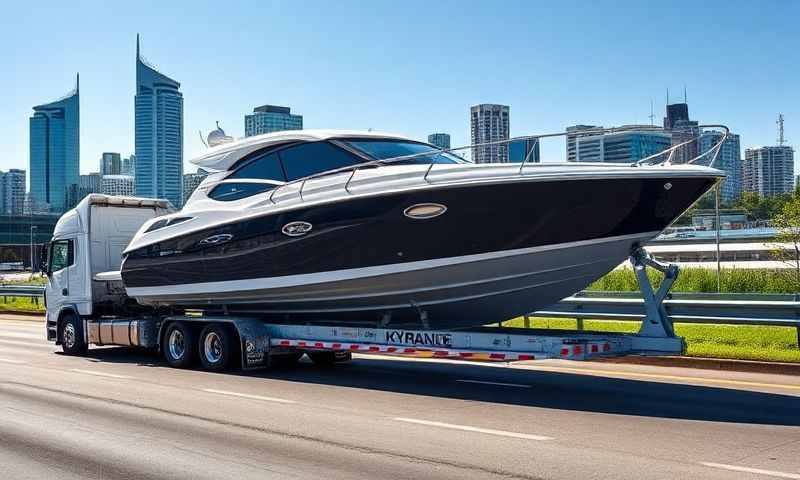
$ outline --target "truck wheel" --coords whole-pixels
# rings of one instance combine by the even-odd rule
[[[196,357],[196,336],[194,331],[190,326],[183,322],[174,322],[169,325],[164,335],[162,342],[162,350],[166,360],[169,365],[176,368],[187,368],[193,365]]]
[[[314,364],[320,366],[332,366],[336,363],[349,361],[353,358],[350,351],[343,350],[341,351],[321,351],[307,352],[307,354]]]
[[[71,312],[65,314],[60,334],[60,340],[63,352],[68,355],[81,356],[86,354],[88,348],[84,339],[83,328],[83,323],[78,316]]]
[[[215,324],[210,324],[204,328],[201,333],[199,345],[200,359],[203,368],[209,371],[223,371],[229,367],[233,354],[233,346],[230,333],[223,325]]]

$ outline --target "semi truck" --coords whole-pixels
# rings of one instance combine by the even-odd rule
[[[393,329],[380,324],[368,325],[325,324],[324,319],[311,325],[279,321],[273,318],[228,314],[224,305],[211,305],[205,310],[186,310],[145,305],[128,296],[119,271],[124,249],[142,224],[174,209],[164,200],[90,194],[58,220],[51,240],[43,246],[42,272],[47,276],[45,291],[47,340],[57,343],[67,355],[84,355],[90,346],[126,346],[156,350],[171,367],[186,368],[198,365],[211,372],[236,367],[246,370],[296,362],[306,354],[315,364],[330,365],[351,359],[353,353],[380,354],[490,361],[534,360],[552,358],[583,360],[608,356],[681,354],[685,349],[685,342],[674,334],[669,319],[660,303],[677,274],[677,267],[658,264],[641,252],[635,252],[631,259],[645,297],[645,316],[638,334],[623,334],[508,328],[499,325],[452,331]],[[658,268],[666,275],[659,291],[653,291],[645,273],[646,266]]]

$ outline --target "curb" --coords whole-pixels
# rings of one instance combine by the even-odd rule
[[[628,364],[669,367],[686,368],[753,373],[779,374],[800,376],[800,363],[772,362],[745,360],[709,358],[701,357],[681,357],[673,356],[655,357],[630,356],[592,360],[592,362],[618,364]]]

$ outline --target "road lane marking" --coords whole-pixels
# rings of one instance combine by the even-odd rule
[[[463,431],[479,433],[516,438],[529,440],[544,441],[551,440],[554,438],[545,436],[527,434],[500,430],[488,429],[470,426],[453,424],[402,417],[395,417],[393,420],[403,422],[424,425]]]
[[[28,362],[18,360],[2,358],[0,358],[0,362],[14,364],[24,364]]]
[[[248,394],[229,391],[224,390],[210,389],[201,389],[205,392],[236,397],[257,400],[272,402],[282,403],[287,404],[294,404],[298,402],[292,400]]]
[[[0,337],[17,338],[33,339],[38,340],[45,342],[46,340],[44,332],[38,334],[30,333],[26,333],[7,331],[0,330]]]
[[[779,478],[800,480],[800,474],[797,474],[775,471],[753,468],[731,465],[707,462],[700,462],[700,464],[708,467],[726,470],[733,471],[757,474]]]
[[[474,380],[464,379],[459,379],[455,382],[468,383],[479,384],[501,386],[505,387],[528,388],[532,387],[529,385],[510,383],[499,382],[487,381]]]
[[[71,369],[70,371],[78,373],[103,377],[113,378],[120,379],[132,379],[133,377],[122,375],[93,371],[89,370],[77,369]]]
[[[800,385],[777,384],[757,382],[734,380],[672,375],[644,373],[613,370],[596,369],[598,370],[567,367],[545,366],[525,366],[524,369],[539,371],[548,371],[557,372],[562,371],[599,376],[607,375],[610,376],[633,377],[649,378],[688,382],[743,386],[800,390]]]
[[[0,345],[8,345],[23,346],[27,348],[42,348],[47,349],[52,351],[55,347],[55,345],[42,342],[42,343],[27,342],[10,340],[0,339]]]

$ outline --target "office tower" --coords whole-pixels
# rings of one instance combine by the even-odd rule
[[[664,117],[664,129],[670,132],[672,136],[672,146],[678,145],[693,139],[698,139],[700,132],[697,121],[689,120],[688,103],[684,103],[668,104],[666,107],[666,117]],[[675,150],[672,160],[675,164],[685,163],[698,156],[699,152],[698,140],[696,140]]]
[[[591,131],[604,128],[602,126],[588,125],[574,125],[566,128],[567,135],[566,138],[566,160],[569,162],[577,161],[576,150],[576,139],[579,137],[593,134]]]
[[[433,133],[428,136],[428,143],[429,143],[441,149],[451,149],[451,138],[449,134],[443,133]]]
[[[5,215],[22,215],[24,210],[26,185],[26,171],[18,169],[10,169],[7,173],[0,172],[0,214]]]
[[[183,201],[184,205],[193,192],[202,182],[208,175],[207,171],[202,169],[198,169],[196,173],[188,173],[183,175]]]
[[[101,190],[103,194],[117,196],[135,196],[135,182],[134,177],[123,175],[104,175],[102,178],[102,183]]]
[[[103,152],[100,162],[100,175],[118,175],[122,174],[122,161],[119,153],[111,152]]]
[[[78,204],[83,198],[92,193],[102,193],[102,176],[98,173],[91,173],[87,175],[80,175],[78,184],[71,185],[68,191],[68,208],[72,208]]]
[[[519,140],[514,140],[509,143],[509,161],[514,163],[521,162],[529,162],[540,163],[540,143],[534,139],[517,139]]]
[[[136,158],[135,154],[131,154],[128,158],[122,158],[121,175],[135,176],[135,166]]]
[[[181,207],[182,197],[183,151],[183,96],[179,90],[180,83],[159,72],[140,55],[139,38],[137,34],[136,63],[135,127],[135,196],[166,199],[177,207]]]
[[[745,149],[745,157],[742,166],[742,191],[749,192],[755,192],[764,197],[793,192],[794,186],[794,150],[789,146],[779,145],[781,146],[768,146],[757,148]]]
[[[64,97],[53,102],[33,107],[34,113],[29,119],[30,137],[30,185],[31,199],[39,208],[56,213],[65,212],[67,205],[67,194],[70,185],[77,184],[79,172],[80,146],[79,80],[76,80],[76,88]]]
[[[264,105],[255,108],[252,114],[245,115],[245,135],[246,137],[279,131],[290,130],[299,130],[303,128],[303,119],[302,115],[291,114],[289,107],[276,106],[272,105]]]
[[[509,106],[493,104],[481,104],[470,107],[470,125],[472,152],[472,160],[476,163],[505,163],[509,162],[508,144],[489,145],[474,147],[476,145],[509,140],[510,122],[510,110]]]
[[[577,136],[575,140],[575,161],[583,162],[632,163],[656,154],[669,148],[671,144],[671,135],[665,132],[649,130],[645,127],[641,130],[629,130],[612,133]],[[622,128],[633,128],[637,126],[627,126]]]
[[[740,144],[740,137],[736,134],[730,134],[720,148],[716,161],[713,166],[726,172],[726,178],[720,187],[720,200],[727,203],[734,201],[741,195],[742,187],[742,164]],[[699,138],[699,153],[703,154],[710,151],[721,139],[724,133],[714,130],[705,130]],[[708,166],[714,157],[714,153],[709,153],[695,163]]]

